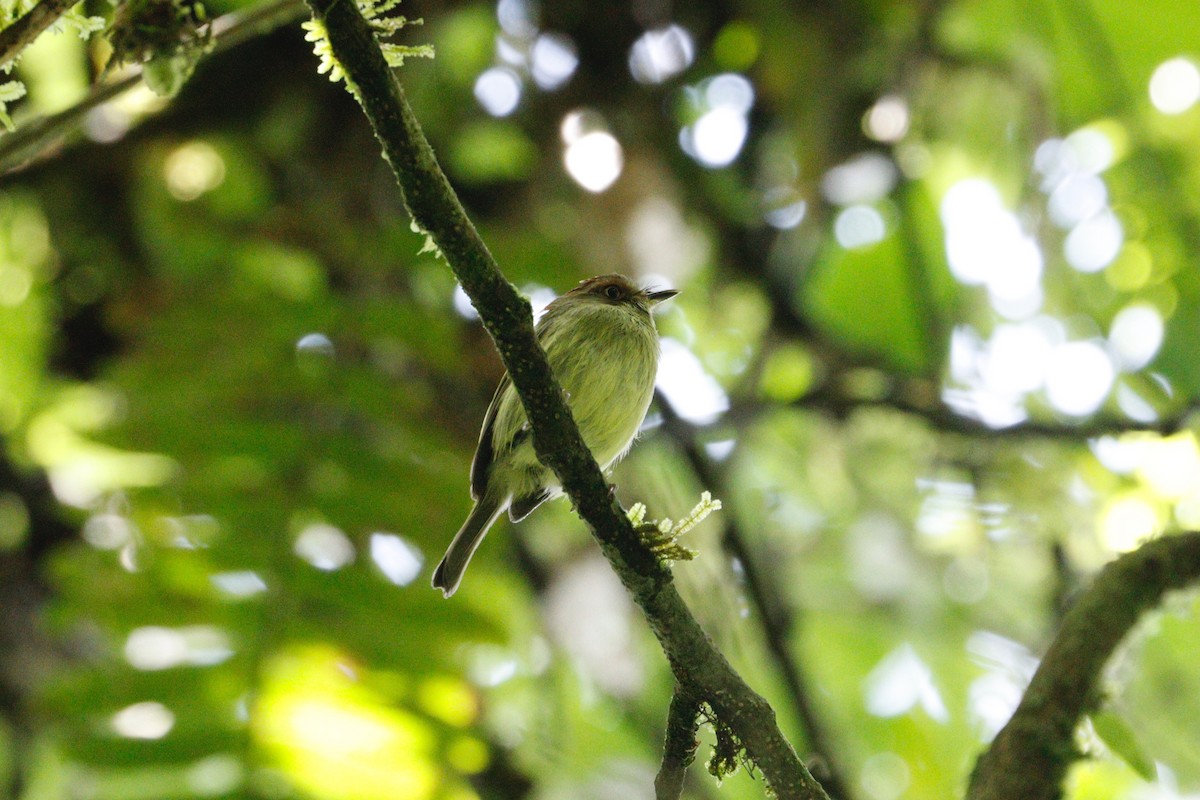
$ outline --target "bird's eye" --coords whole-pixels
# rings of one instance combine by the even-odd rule
[[[615,285],[609,285],[604,289],[604,293],[610,300],[618,300],[621,296],[621,291],[619,287]]]

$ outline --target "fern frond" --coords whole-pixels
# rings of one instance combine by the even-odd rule
[[[16,79],[0,84],[0,123],[11,132],[14,128],[14,124],[7,110],[7,104],[26,96],[26,86]]]

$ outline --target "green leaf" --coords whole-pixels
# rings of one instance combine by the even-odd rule
[[[1123,760],[1146,781],[1154,781],[1157,773],[1154,763],[1145,753],[1139,743],[1135,734],[1124,718],[1110,711],[1106,710],[1092,715],[1091,720],[1095,732],[1109,749]]]
[[[162,56],[157,56],[145,64],[143,71],[143,77],[147,86],[158,96],[168,98],[175,96],[190,77],[196,65],[196,59],[183,52]]]
[[[881,358],[905,372],[920,373],[930,369],[930,343],[927,336],[928,322],[919,317],[917,309],[921,307],[914,295],[915,277],[913,268],[906,256],[899,237],[894,232],[878,243],[850,250],[832,243],[819,261],[805,296],[806,310],[820,327],[843,342],[847,348]]]
[[[449,158],[449,164],[454,174],[465,181],[480,183],[504,180],[519,180],[527,177],[537,162],[537,148],[525,133],[513,123],[486,121],[466,127],[453,142]]]
[[[25,96],[26,92],[26,86],[20,81],[14,80],[0,84],[0,124],[10,131],[14,129],[14,124],[7,110],[7,104],[17,100]]]
[[[14,80],[0,84],[0,103],[12,102],[25,96],[26,90],[24,84],[19,81]]]

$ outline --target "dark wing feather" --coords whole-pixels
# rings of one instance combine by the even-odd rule
[[[485,415],[477,448],[472,464],[470,475],[471,497],[477,501],[485,494],[491,465],[494,457],[493,442],[493,430],[501,396],[511,382],[507,372],[499,383]]]
[[[514,498],[509,508],[510,521],[519,522],[550,497],[553,492],[548,488],[541,488],[526,496]]]

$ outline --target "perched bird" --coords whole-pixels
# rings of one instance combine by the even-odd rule
[[[606,469],[626,453],[641,426],[653,393],[660,347],[651,311],[655,305],[678,294],[675,290],[646,291],[618,273],[589,278],[548,305],[536,326],[536,336],[545,351],[554,374],[564,391],[583,440],[602,469]],[[492,524],[506,509],[512,522],[520,521],[542,503],[562,493],[556,476],[536,456],[525,411],[507,373],[501,380],[485,416],[470,475],[471,494],[475,504],[434,573],[431,584],[449,598],[457,589],[468,563]]]

